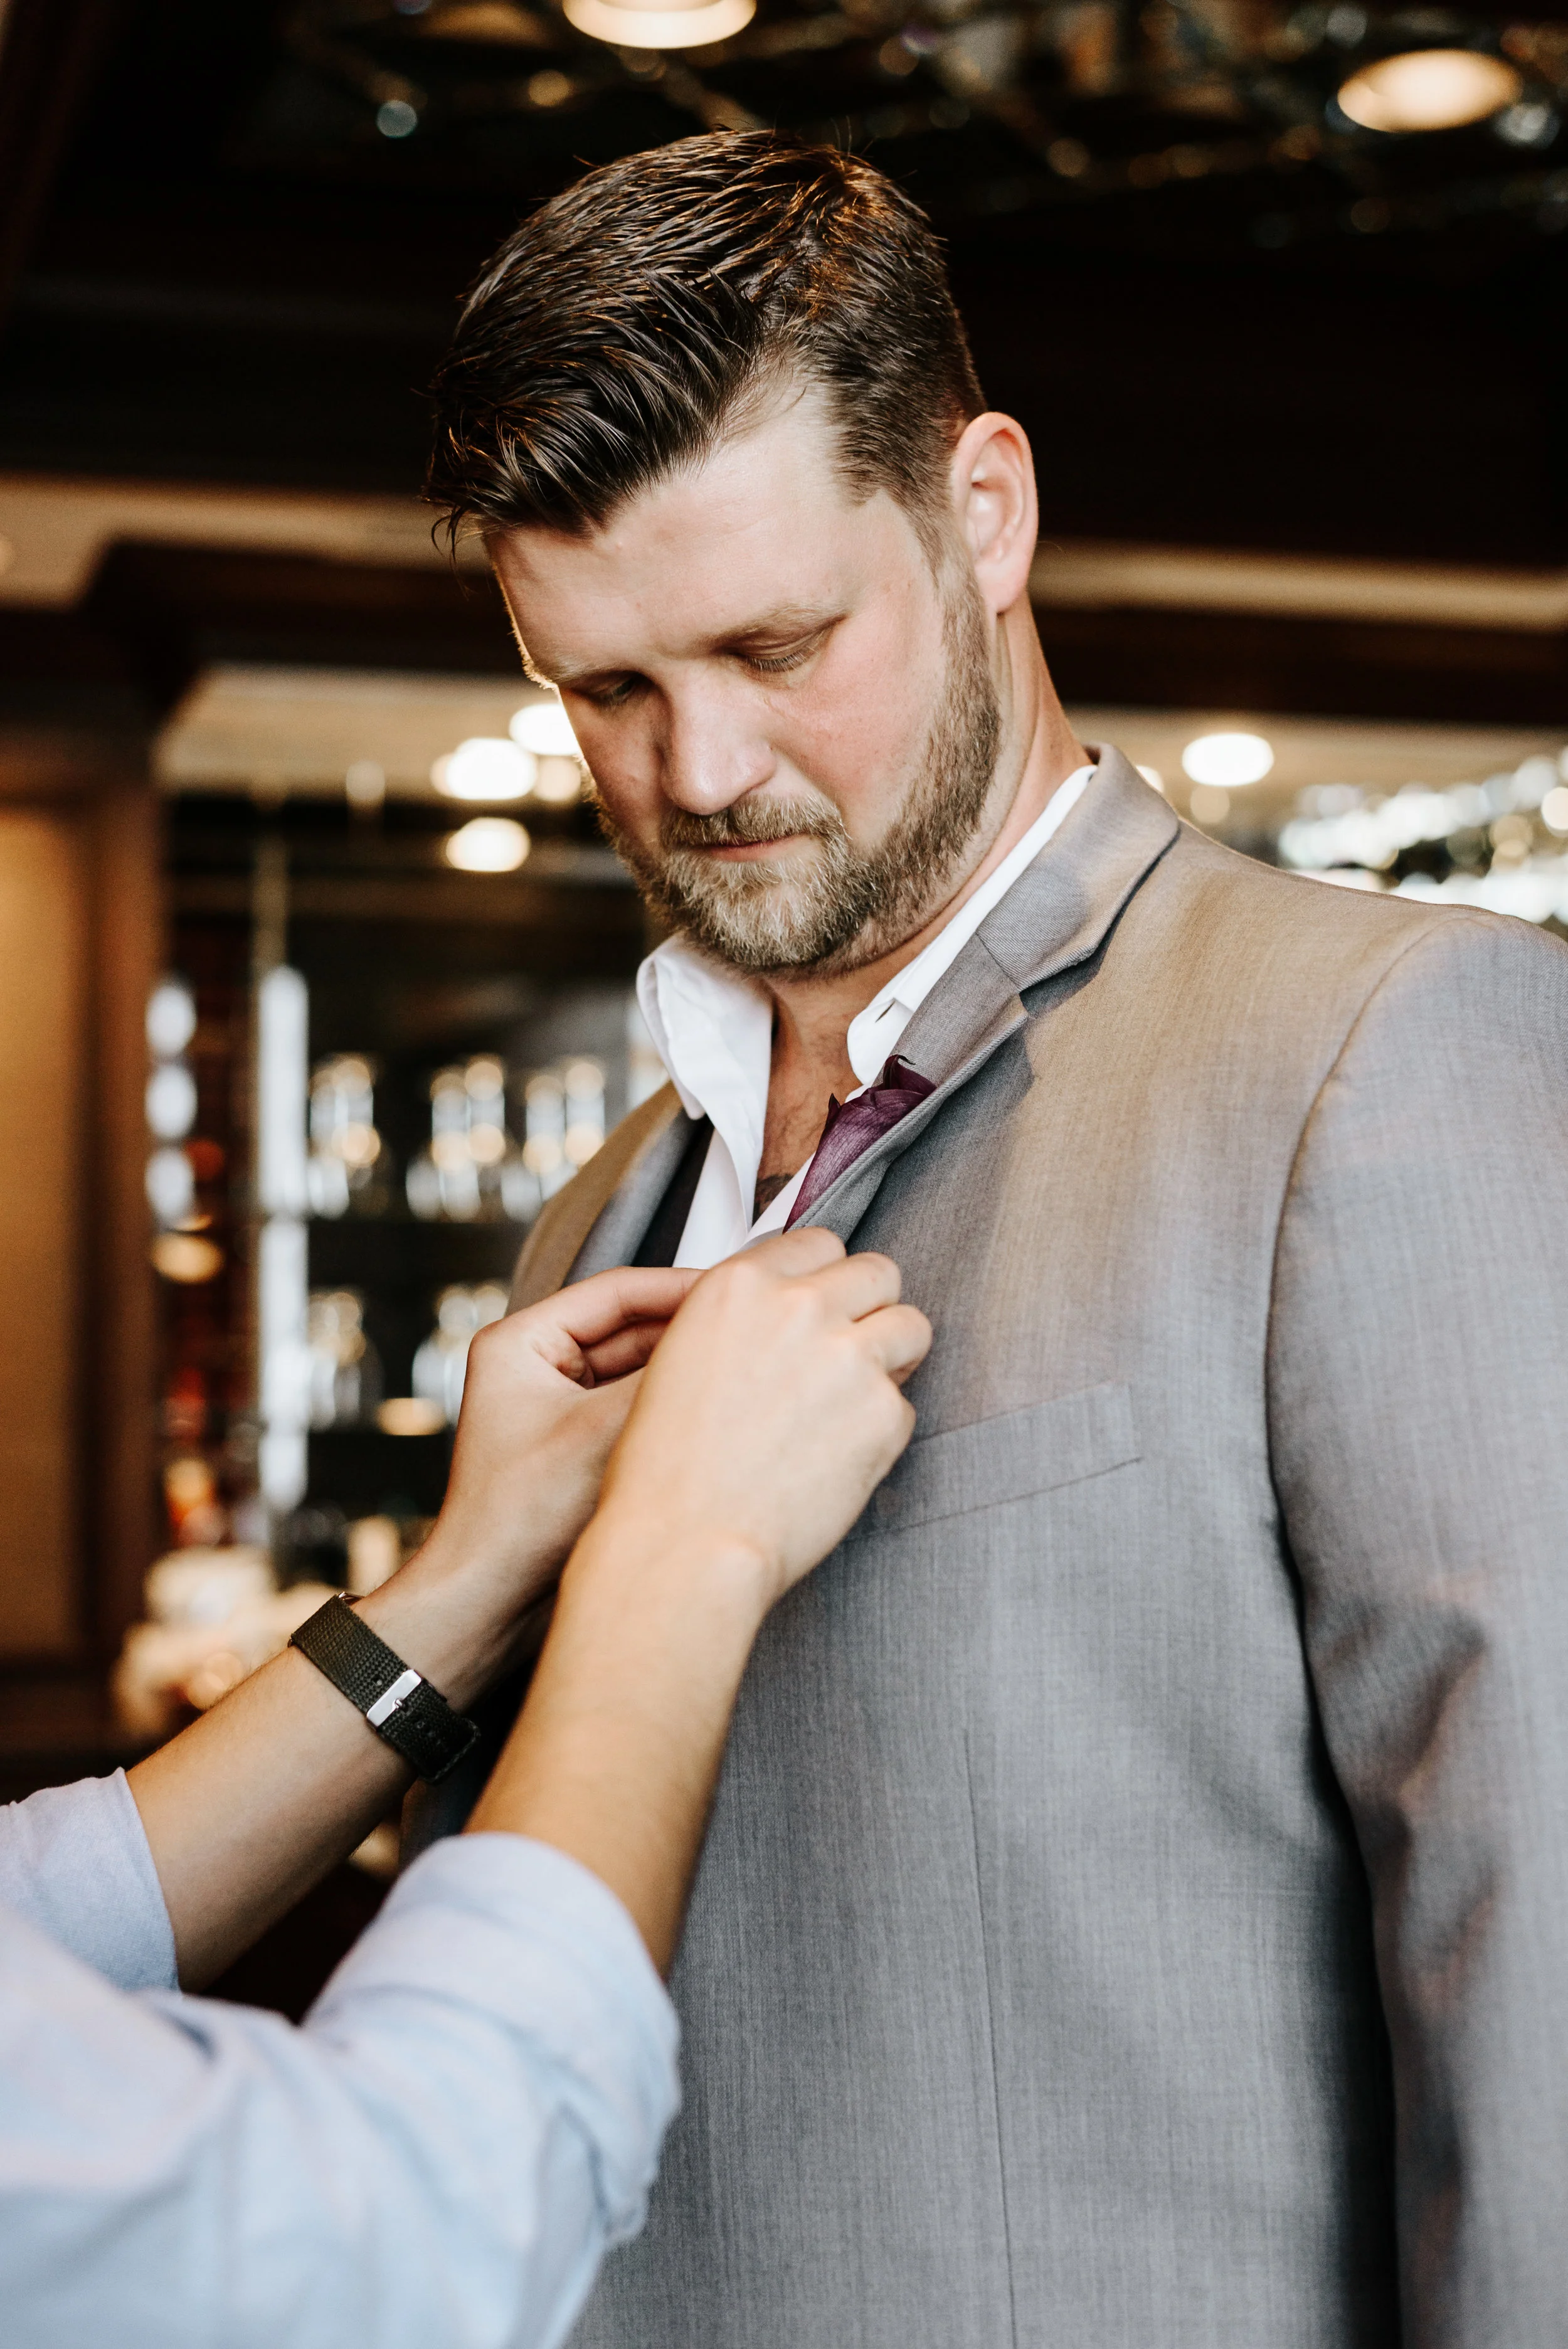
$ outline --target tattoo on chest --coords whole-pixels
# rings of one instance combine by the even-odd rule
[[[758,1176],[754,1195],[754,1220],[761,1216],[775,1198],[792,1178],[789,1173]]]

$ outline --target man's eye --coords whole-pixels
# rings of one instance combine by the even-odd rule
[[[587,699],[593,707],[602,709],[614,709],[621,706],[632,697],[640,680],[634,677],[628,677],[610,685],[589,691],[582,689],[583,698]]]
[[[804,664],[819,647],[820,640],[779,655],[748,655],[747,665],[756,671],[765,674],[780,674],[795,668]]]

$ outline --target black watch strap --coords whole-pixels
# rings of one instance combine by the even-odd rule
[[[475,1723],[450,1708],[442,1696],[359,1618],[347,1598],[335,1596],[294,1632],[291,1641],[365,1716],[376,1732],[407,1762],[421,1779],[433,1783],[443,1777],[471,1748],[480,1734]]]

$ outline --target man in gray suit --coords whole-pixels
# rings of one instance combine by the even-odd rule
[[[484,530],[531,670],[562,688],[613,836],[676,933],[644,968],[643,1000],[673,1077],[544,1214],[519,1269],[520,1301],[620,1260],[706,1262],[801,1216],[894,1257],[937,1338],[913,1383],[918,1438],[839,1554],[772,1619],[746,1682],[677,1971],[687,2095],[645,2237],[613,2261],[574,2339],[595,2349],[1537,2349],[1568,2333],[1568,958],[1522,924],[1331,890],[1243,862],[1188,829],[1113,749],[1077,746],[1050,685],[1026,598],[1037,521],[1027,442],[984,404],[924,221],[863,163],[749,135],[694,140],[596,172],[524,226],[475,288],[441,381],[435,494]]]

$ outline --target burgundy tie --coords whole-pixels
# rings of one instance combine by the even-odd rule
[[[784,1227],[792,1227],[830,1185],[876,1139],[894,1126],[936,1088],[933,1081],[895,1053],[888,1059],[878,1080],[846,1104],[831,1096],[821,1135]]]

